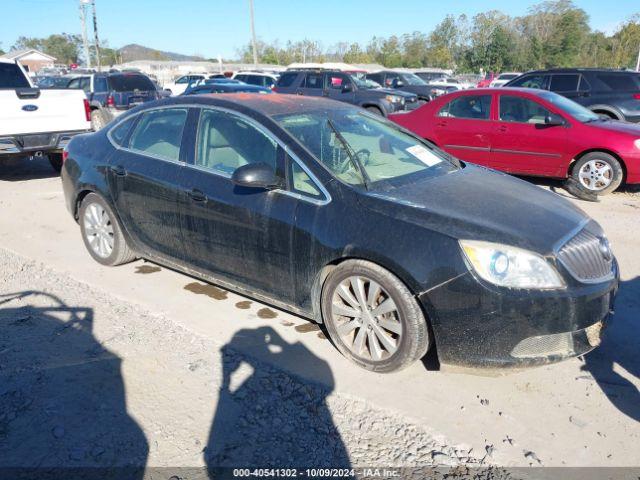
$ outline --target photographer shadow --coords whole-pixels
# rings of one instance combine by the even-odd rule
[[[327,397],[333,389],[333,376],[328,364],[313,354],[300,342],[286,343],[272,327],[240,330],[221,350],[223,377],[216,410],[204,456],[211,478],[224,478],[225,474],[220,469],[226,467],[260,468],[315,467],[349,468],[350,464],[349,456],[327,405]],[[322,386],[299,381],[295,377],[269,366],[282,360],[301,362],[313,367]],[[249,352],[257,354],[253,358],[238,352]],[[265,362],[255,357],[274,361]]]

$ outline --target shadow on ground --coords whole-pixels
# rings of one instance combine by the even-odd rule
[[[0,181],[23,181],[58,177],[59,175],[51,166],[46,156],[30,158],[28,157],[13,157],[6,159],[0,159]]]
[[[123,380],[121,374],[121,359],[101,345],[92,334],[94,313],[92,309],[65,305],[60,299],[44,292],[26,291],[0,295],[0,467],[38,468],[38,479],[47,471],[81,467],[125,467],[120,478],[134,479],[143,477],[148,451],[148,443],[141,429],[127,412]]]
[[[217,467],[267,467],[276,468],[284,466],[309,467],[349,467],[349,458],[341,437],[334,424],[326,400],[334,385],[333,376],[328,364],[313,354],[300,342],[290,344],[283,340],[274,329],[267,327],[240,330],[221,351],[222,358],[223,378],[205,457],[211,476],[215,477]],[[277,364],[281,363],[277,357],[292,359],[303,364],[307,364],[318,372],[317,379],[323,386],[299,382],[294,377],[270,367],[262,361],[251,359],[258,358]],[[239,355],[239,351],[256,353],[256,357],[251,358]]]
[[[601,346],[585,356],[585,364],[583,370],[589,371],[611,403],[623,413],[636,421],[640,421],[640,392],[636,386],[615,370],[622,368],[631,376],[640,379],[640,356],[638,352],[638,341],[640,334],[640,277],[636,277],[632,280],[621,282],[619,294],[616,300],[616,312],[604,333]]]

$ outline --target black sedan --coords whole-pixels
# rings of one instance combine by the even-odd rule
[[[617,265],[600,226],[560,196],[503,174],[461,162],[392,123],[359,108],[326,99],[283,95],[232,94],[173,98],[135,108],[102,131],[74,138],[66,150],[62,178],[68,208],[80,225],[83,240],[94,259],[105,265],[118,265],[142,256],[325,324],[333,343],[343,354],[365,368],[383,373],[398,370],[421,358],[431,347],[443,363],[494,367],[548,363],[587,352],[600,342],[600,331],[611,310],[618,283]]]

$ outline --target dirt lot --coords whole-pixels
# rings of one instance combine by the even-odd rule
[[[499,376],[430,371],[421,363],[395,375],[370,374],[350,364],[336,352],[316,324],[142,260],[119,268],[101,267],[86,254],[78,229],[64,208],[60,182],[44,160],[1,167],[0,175],[0,466],[76,466],[97,465],[178,466],[291,464],[320,466],[378,465],[635,466],[640,465],[640,358],[637,353],[640,334],[640,239],[640,193],[618,192],[599,203],[576,202],[603,225],[621,265],[622,283],[615,316],[605,335],[603,345],[592,354],[555,365]]]

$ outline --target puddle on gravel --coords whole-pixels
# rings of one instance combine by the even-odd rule
[[[258,310],[257,314],[259,318],[266,319],[272,319],[277,317],[278,313],[266,307],[259,310]]]
[[[294,324],[294,323],[287,321],[283,320],[280,324],[287,327],[295,325]]]
[[[143,265],[135,267],[135,273],[140,274],[149,274],[161,271],[161,268],[157,266],[147,265]]]
[[[249,309],[252,302],[250,301],[240,301],[235,304],[235,307],[239,309]]]
[[[196,294],[201,295],[205,295],[216,300],[223,300],[227,299],[228,292],[212,285],[208,284],[202,284],[197,282],[193,282],[184,286],[184,289]]]
[[[295,327],[295,330],[301,333],[305,333],[317,331],[320,331],[320,327],[317,324],[313,323],[304,323],[306,324],[299,325]]]

